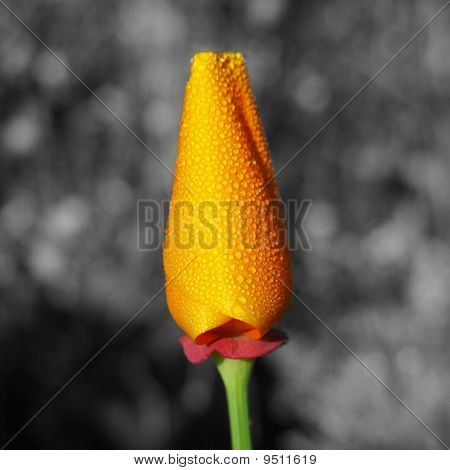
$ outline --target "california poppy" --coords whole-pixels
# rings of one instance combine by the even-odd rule
[[[242,336],[258,339],[264,336],[280,318],[287,307],[290,297],[291,275],[290,256],[285,243],[284,222],[280,209],[279,196],[270,159],[269,150],[250,85],[242,54],[227,52],[199,52],[192,60],[191,73],[185,91],[172,196],[164,250],[164,267],[168,283],[166,292],[169,309],[176,322],[196,344],[207,344],[219,338]],[[195,258],[189,267],[179,272]]]

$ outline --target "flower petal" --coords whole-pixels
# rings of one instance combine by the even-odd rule
[[[169,309],[177,324],[198,344],[206,344],[219,337],[244,335],[257,339],[266,334],[282,316],[290,300],[291,271],[290,254],[286,246],[285,226],[266,139],[252,92],[242,54],[229,52],[201,52],[194,56],[189,80],[185,93],[172,195],[164,247],[164,267],[167,281],[166,296]]]

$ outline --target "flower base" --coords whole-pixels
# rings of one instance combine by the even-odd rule
[[[265,355],[274,351],[284,345],[288,339],[286,334],[278,330],[272,330],[263,337],[257,340],[252,339],[245,336],[222,338],[215,340],[208,344],[202,345],[198,345],[191,340],[188,336],[184,336],[179,340],[181,345],[188,360],[193,364],[199,364],[205,361],[215,352],[225,358],[234,359],[253,359]]]

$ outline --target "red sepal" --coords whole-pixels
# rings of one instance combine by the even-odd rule
[[[187,336],[183,336],[179,341],[182,346],[187,359],[193,364],[199,364],[207,360],[215,350],[223,357],[234,359],[251,359],[265,355],[281,347],[287,342],[288,338],[286,334],[278,330],[272,330],[263,337],[257,340],[252,339],[246,336],[219,338],[206,345],[197,345]]]

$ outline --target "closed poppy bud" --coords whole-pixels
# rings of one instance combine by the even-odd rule
[[[167,283],[166,292],[169,310],[177,323],[196,344],[208,343],[218,338],[245,335],[257,340],[265,335],[280,318],[287,307],[290,297],[291,277],[290,256],[287,249],[284,222],[267,143],[250,86],[242,53],[201,52],[194,56],[189,80],[185,90],[174,182],[164,248],[164,265]]]

